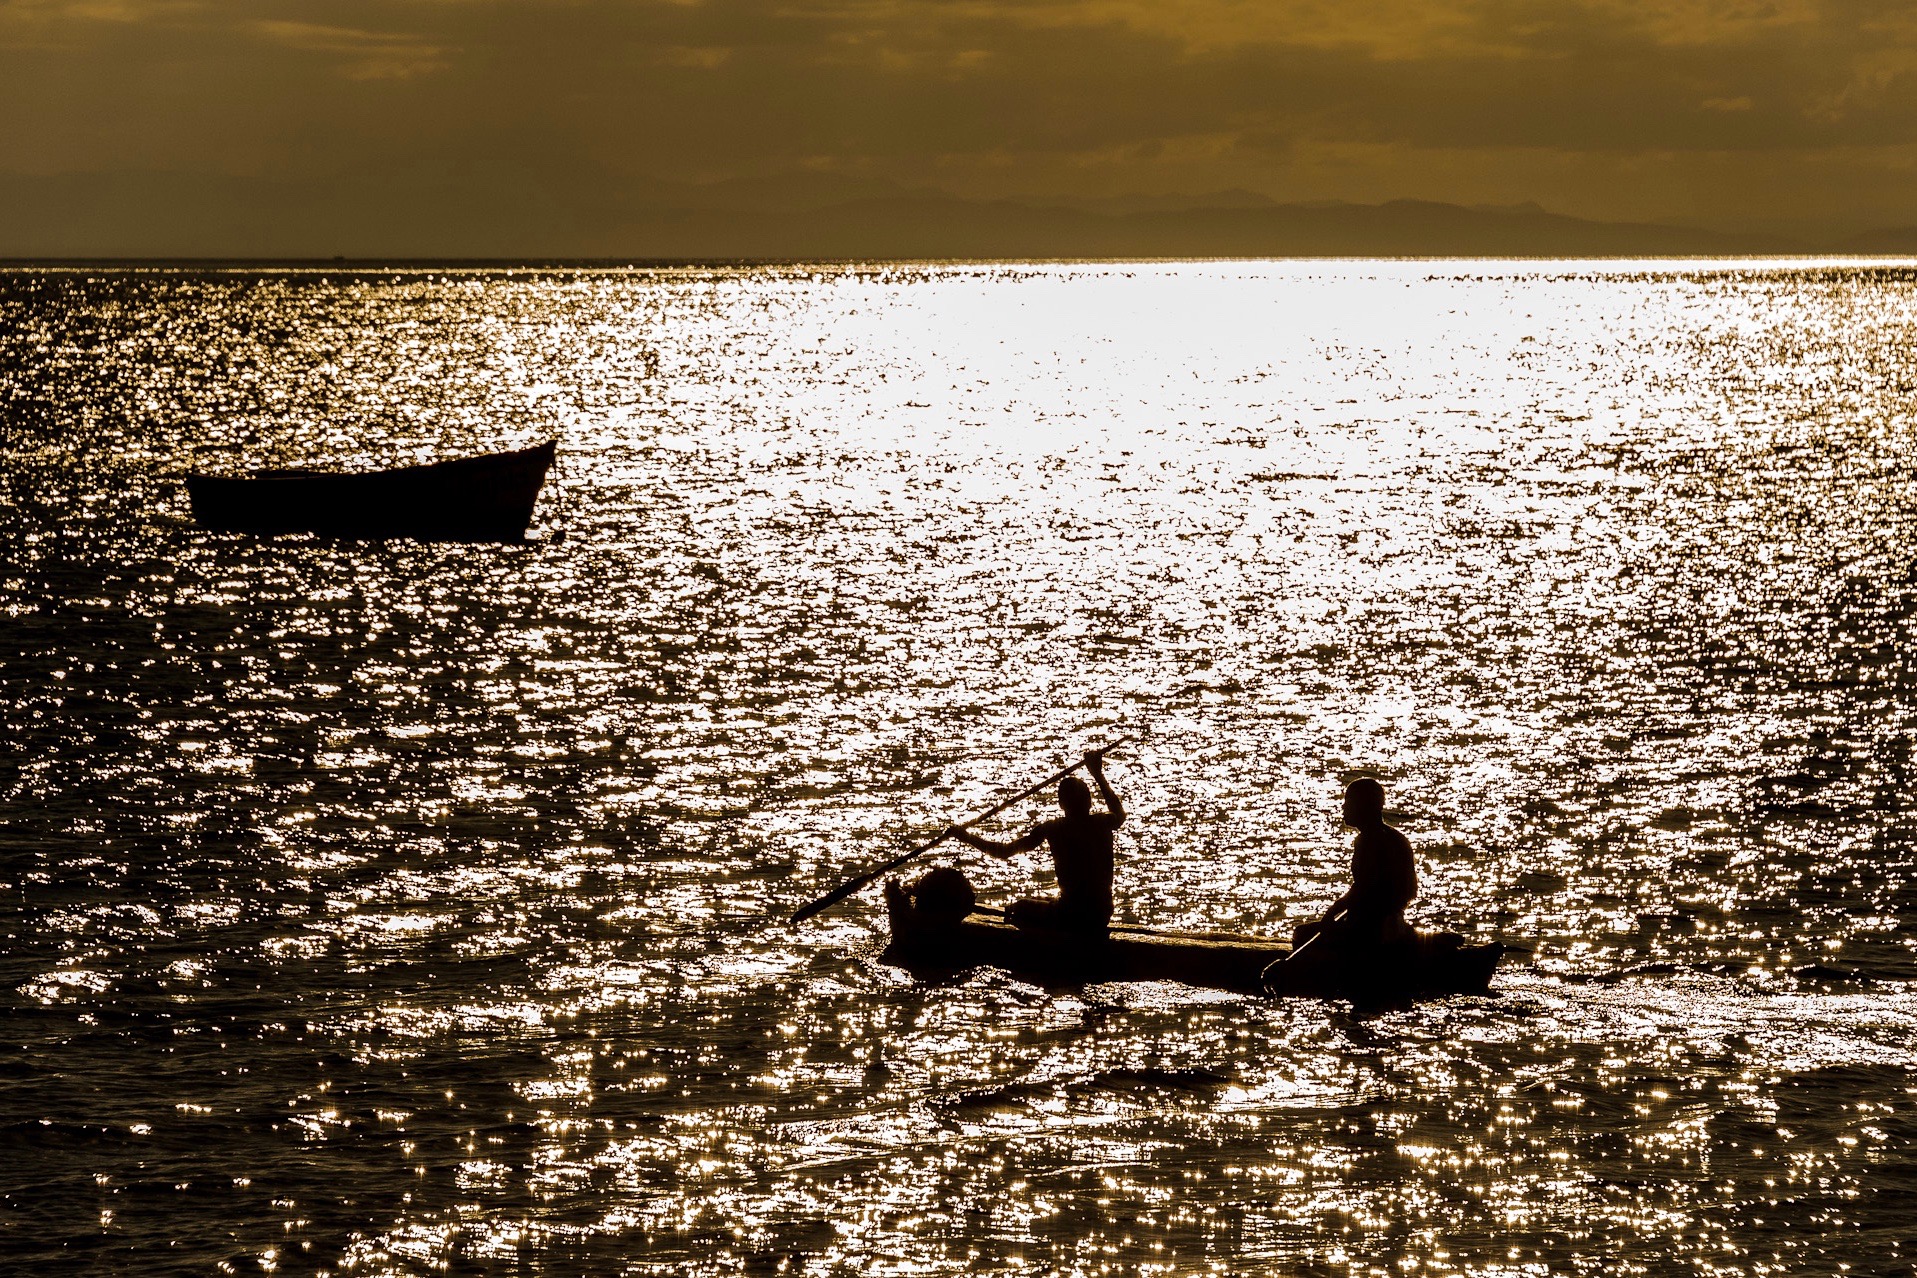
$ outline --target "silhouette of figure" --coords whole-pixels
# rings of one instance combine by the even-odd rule
[[[977,903],[975,891],[963,872],[955,868],[942,866],[930,870],[904,889],[904,898],[922,919],[941,925],[954,925],[972,912]],[[900,886],[896,879],[888,883],[888,899]]]
[[[1007,842],[987,839],[955,826],[950,836],[974,848],[1005,858],[1049,843],[1060,893],[1056,899],[1026,898],[1013,902],[1006,910],[1006,919],[1016,927],[1102,933],[1108,928],[1113,910],[1113,833],[1124,820],[1123,806],[1103,774],[1101,753],[1087,753],[1083,764],[1096,785],[1107,811],[1093,813],[1091,788],[1076,776],[1068,776],[1059,782],[1057,797],[1063,816],[1040,823],[1019,838]]]
[[[1379,780],[1361,777],[1346,788],[1343,807],[1343,823],[1357,831],[1352,848],[1351,887],[1325,910],[1320,919],[1294,930],[1294,946],[1301,946],[1312,936],[1328,929],[1327,942],[1351,942],[1368,946],[1410,941],[1415,935],[1404,917],[1404,910],[1418,894],[1414,852],[1404,835],[1384,821],[1384,790]]]

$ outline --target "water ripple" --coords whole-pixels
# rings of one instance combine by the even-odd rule
[[[967,1272],[1892,1273],[1910,1267],[1914,1076],[1911,619],[1917,594],[1917,273],[1850,263],[1311,263],[616,271],[16,270],[0,275],[0,989],[5,991],[0,1232],[33,1272],[963,1273]],[[867,898],[794,930],[778,921],[831,883],[1130,726],[1150,733],[1111,767],[1134,815],[1121,840],[1121,912],[1162,925],[1279,931],[1323,906],[1345,871],[1336,794],[1353,770],[1378,771],[1422,856],[1422,921],[1521,943],[1496,996],[1378,1014],[1149,985],[1046,992],[991,971],[927,985],[873,962],[883,929]],[[290,463],[387,465],[549,436],[562,446],[529,543],[514,548],[255,540],[195,529],[179,481],[189,469]],[[989,894],[1018,891],[1033,865],[973,866]]]

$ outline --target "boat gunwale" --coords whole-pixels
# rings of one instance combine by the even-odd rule
[[[379,479],[415,479],[451,468],[506,466],[534,462],[540,454],[546,454],[545,463],[548,468],[556,455],[558,439],[554,438],[523,448],[444,458],[434,461],[370,470],[330,470],[301,467],[278,468],[272,467],[250,469],[238,474],[220,474],[195,470],[186,476],[187,483],[256,484],[327,482]]]

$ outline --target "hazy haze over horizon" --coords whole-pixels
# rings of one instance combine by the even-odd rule
[[[1823,0],[1554,3],[1478,1],[1254,4],[1215,0],[1055,0],[1017,5],[859,0],[799,7],[749,0],[681,3],[321,2],[186,0],[0,0],[0,254],[629,254],[711,247],[754,254],[787,213],[875,198],[857,232],[884,240],[925,196],[1075,205],[1083,213],[1133,212],[1166,194],[1276,202],[1428,200],[1468,206],[1534,203],[1568,216],[1784,235],[1816,248],[1872,228],[1917,225],[1917,13],[1889,4]],[[687,224],[687,210],[723,209],[735,222]],[[1046,232],[1071,244],[1070,224]]]

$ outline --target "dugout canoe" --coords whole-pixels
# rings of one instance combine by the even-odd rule
[[[199,523],[211,530],[260,534],[310,533],[330,537],[374,539],[395,538],[470,541],[516,541],[524,538],[537,497],[555,455],[555,440],[529,448],[373,472],[332,472],[303,469],[256,470],[237,476],[190,474],[187,484],[193,514]]]
[[[1219,932],[1175,932],[1121,924],[1102,937],[1013,928],[998,913],[976,910],[956,919],[921,914],[903,890],[888,884],[887,900],[891,939],[879,960],[924,977],[940,977],[982,966],[995,967],[1046,986],[1070,987],[1109,982],[1172,981],[1205,988],[1286,997],[1346,998],[1365,1003],[1395,1003],[1450,995],[1485,993],[1505,947],[1499,943],[1467,944],[1455,933],[1419,935],[1415,945],[1363,958],[1335,953],[1329,946],[1313,946],[1295,966],[1272,967],[1291,957],[1292,945],[1278,939]]]

